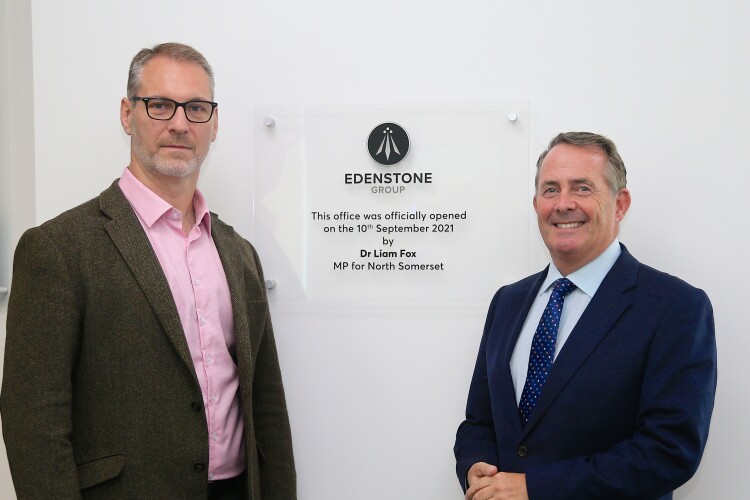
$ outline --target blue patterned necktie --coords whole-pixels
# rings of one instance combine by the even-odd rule
[[[526,379],[519,404],[519,410],[522,426],[527,423],[540,395],[554,360],[556,341],[561,314],[565,297],[577,287],[568,278],[561,278],[556,280],[548,302],[535,332],[532,342]]]

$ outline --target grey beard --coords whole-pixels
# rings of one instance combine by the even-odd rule
[[[150,154],[145,151],[139,140],[133,139],[132,144],[134,153],[139,162],[149,171],[172,177],[186,177],[192,174],[195,170],[199,168],[205,159],[206,155],[195,157],[189,160],[169,159],[165,159],[159,158],[157,154]]]

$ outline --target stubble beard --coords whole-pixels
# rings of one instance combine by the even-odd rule
[[[139,163],[150,172],[172,177],[188,177],[200,167],[205,159],[207,154],[192,157],[191,159],[167,158],[160,157],[157,152],[151,153],[146,150],[135,127],[134,121],[131,121],[131,145],[135,156]]]

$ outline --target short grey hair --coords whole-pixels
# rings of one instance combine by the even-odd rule
[[[204,56],[197,50],[187,45],[174,42],[169,42],[156,45],[151,48],[145,48],[139,51],[134,57],[131,62],[128,76],[127,87],[127,97],[131,99],[136,96],[141,84],[142,71],[145,65],[155,56],[163,56],[179,62],[189,62],[199,64],[206,72],[209,78],[211,97],[213,100],[215,82],[212,68]]]
[[[612,192],[616,194],[621,190],[626,188],[627,183],[626,176],[627,172],[623,161],[613,141],[602,135],[589,132],[565,132],[559,134],[551,140],[547,148],[539,157],[536,166],[535,189],[538,185],[539,173],[543,162],[546,156],[552,148],[560,144],[567,144],[584,147],[589,146],[593,146],[598,148],[606,154],[608,160],[608,164],[604,175]]]

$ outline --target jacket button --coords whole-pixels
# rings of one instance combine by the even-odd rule
[[[198,462],[194,464],[194,470],[198,472],[202,472],[204,471],[206,467],[204,463]]]
[[[194,402],[191,403],[191,407],[194,412],[200,412],[202,408],[200,403],[194,401]]]
[[[525,458],[528,454],[528,449],[524,446],[522,445],[517,448],[517,455],[522,458]]]

